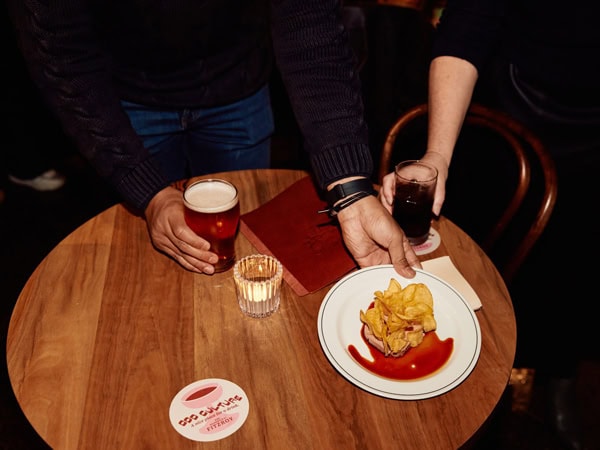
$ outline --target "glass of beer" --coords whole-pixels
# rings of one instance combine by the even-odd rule
[[[240,209],[237,188],[230,182],[220,179],[204,179],[195,182],[186,187],[183,194],[184,204],[184,214],[187,225],[198,235],[210,243],[210,250],[218,255],[219,260],[214,266],[216,272],[222,272],[232,267],[235,261],[235,239],[240,217]]]
[[[393,216],[403,230],[412,246],[423,244],[428,238],[431,224],[433,204],[438,172],[435,167],[418,160],[408,160],[398,163],[395,167],[395,189],[393,211]]]

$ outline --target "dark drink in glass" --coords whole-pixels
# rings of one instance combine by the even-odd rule
[[[215,266],[215,272],[222,272],[232,267],[235,260],[235,241],[240,215],[240,209],[237,188],[232,184],[224,180],[216,179],[208,179],[195,182],[186,188],[184,194],[184,214],[186,223],[196,234],[210,242],[210,250],[218,255],[219,259]]]
[[[393,216],[402,229],[412,245],[420,245],[427,240],[431,224],[433,203],[437,178],[437,168],[417,160],[410,160],[399,163],[395,169],[395,190],[393,210]]]

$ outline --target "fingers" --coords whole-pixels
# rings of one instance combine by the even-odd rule
[[[218,263],[218,256],[214,253],[210,251],[210,244],[204,239],[198,236],[186,225],[181,229],[175,230],[171,241],[175,249],[175,260],[181,264],[186,269],[201,273],[212,274],[215,272],[214,264]]]
[[[201,249],[197,246],[184,241],[179,241],[177,244],[178,252],[175,259],[186,269],[205,274],[213,274],[215,270],[214,264],[218,263],[218,256],[214,253],[210,251],[208,242],[202,239]]]
[[[406,257],[401,259],[393,262],[394,268],[398,274],[406,278],[413,278],[417,272],[413,269],[410,265]]]
[[[199,273],[210,274],[214,273],[214,266],[206,262],[187,256],[182,253],[169,250],[171,251],[164,251],[164,253],[168,255],[185,269],[190,271]]]
[[[217,255],[209,250],[209,246],[208,242],[198,237],[190,230],[193,238],[191,243],[185,240],[169,234],[156,235],[156,232],[151,238],[156,249],[170,257],[187,270],[199,273],[212,274],[215,272],[214,264],[218,261]]]
[[[416,274],[414,268],[422,268],[421,262],[404,234],[402,234],[402,242],[401,246],[391,245],[389,250],[391,261],[394,266],[394,268],[398,273],[406,278],[413,278]]]
[[[379,194],[379,198],[381,202],[388,212],[392,213],[394,195],[395,181],[394,173],[390,173],[385,176],[382,181],[382,185]]]
[[[181,252],[173,252],[169,255],[184,268],[194,272],[208,274],[213,274],[215,270],[214,264],[217,264],[218,258],[216,254],[209,252],[205,252],[206,256],[202,256],[201,258],[194,257],[188,254]]]

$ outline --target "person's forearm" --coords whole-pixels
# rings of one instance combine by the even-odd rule
[[[59,120],[64,131],[73,140],[79,151],[131,207],[142,211],[154,195],[168,184],[156,162],[148,155],[121,106],[120,101],[111,81],[110,66],[94,33],[94,24],[86,2],[71,0],[48,2],[41,0],[8,0],[7,5],[32,79],[38,87],[49,107]]]
[[[429,122],[427,152],[437,152],[444,157],[445,161],[449,165],[459,133],[472,98],[473,91],[478,75],[476,68],[466,60],[449,56],[442,56],[433,59],[430,67],[429,82]]]
[[[284,2],[272,2],[272,33],[275,56],[299,127],[303,136],[303,145],[309,156],[316,181],[320,189],[325,189],[333,183],[349,177],[371,177],[373,170],[372,154],[369,147],[368,130],[364,117],[364,108],[361,92],[361,85],[355,59],[348,43],[346,32],[339,20],[339,15],[334,13],[339,7],[339,2],[332,0],[296,0]]]

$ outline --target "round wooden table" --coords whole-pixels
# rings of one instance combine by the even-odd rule
[[[481,327],[482,343],[480,357],[471,375],[455,389],[431,399],[408,401],[383,398],[361,390],[338,374],[322,351],[316,329],[319,307],[330,286],[300,298],[284,283],[280,310],[268,319],[253,319],[242,315],[237,304],[231,271],[209,276],[186,271],[151,246],[144,220],[117,204],[88,221],[59,243],[34,271],[19,296],[8,328],[7,351],[9,375],[17,400],[34,428],[53,449],[248,449],[456,449],[468,443],[490,416],[508,384],[516,348],[516,324],[510,296],[499,273],[481,250],[464,232],[443,217],[436,225],[443,244],[426,258],[449,255],[480,297],[484,307],[475,313]],[[194,442],[177,433],[169,421],[169,407],[174,396],[189,383],[206,378],[222,378],[237,384],[247,393],[251,411],[242,427],[230,436],[214,442]],[[216,174],[239,186],[242,214],[251,211],[306,175],[303,171],[272,169],[231,172]],[[256,251],[240,232],[235,246],[238,257]]]

